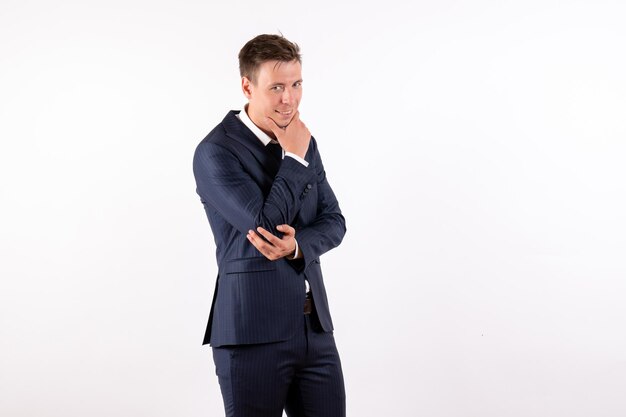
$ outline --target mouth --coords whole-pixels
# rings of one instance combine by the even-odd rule
[[[288,117],[292,115],[293,114],[293,110],[285,111],[280,111],[276,110],[274,111],[283,117]]]

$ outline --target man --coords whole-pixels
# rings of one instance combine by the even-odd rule
[[[333,335],[333,328],[320,266],[319,256],[340,244],[346,231],[345,222],[334,194],[327,180],[316,142],[300,118],[298,108],[302,95],[301,57],[297,45],[278,35],[260,35],[249,41],[238,53],[242,90],[248,101],[241,111],[230,111],[196,148],[193,165],[198,193],[204,206],[217,246],[216,254],[219,271],[204,344],[210,343],[227,416],[254,417],[280,417],[284,409],[288,416],[335,417],[345,416],[345,393],[341,366]]]

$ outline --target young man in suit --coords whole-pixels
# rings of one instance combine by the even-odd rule
[[[218,276],[204,343],[210,342],[227,416],[250,417],[280,417],[284,409],[289,417],[345,417],[345,393],[341,365],[333,335],[333,328],[320,265],[319,256],[340,244],[346,231],[344,218],[326,176],[316,142],[300,118],[298,108],[302,95],[301,56],[297,45],[278,35],[260,35],[246,43],[239,54],[242,90],[248,101],[242,110],[229,112],[196,148],[193,165],[198,193],[207,215],[217,247]]]

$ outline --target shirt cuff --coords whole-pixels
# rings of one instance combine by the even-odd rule
[[[297,155],[294,154],[290,152],[285,152],[284,150],[284,152],[283,159],[285,155],[293,158],[299,162],[306,167],[308,167],[309,163],[305,160]]]

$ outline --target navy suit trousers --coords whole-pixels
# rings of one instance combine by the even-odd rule
[[[227,417],[281,417],[284,409],[289,417],[346,417],[344,381],[340,361],[333,334],[322,330],[314,310],[312,314],[302,316],[302,329],[290,339],[283,341],[270,343],[213,347],[213,356],[224,402]]]

